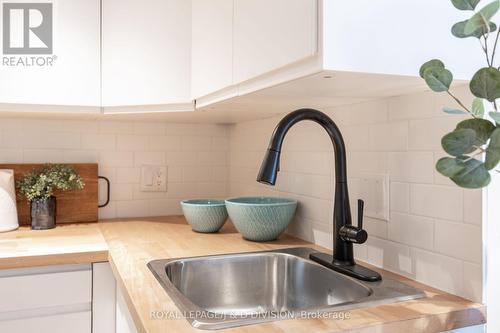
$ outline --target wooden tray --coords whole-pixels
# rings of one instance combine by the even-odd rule
[[[84,190],[78,191],[56,191],[55,195],[57,199],[57,212],[56,223],[63,223],[88,222],[96,222],[98,219],[98,164],[67,164],[72,166],[81,176],[85,184]],[[21,179],[25,173],[44,166],[44,164],[0,164],[0,169],[13,169],[16,183]],[[20,195],[16,194],[18,216],[20,225],[30,225],[30,207],[26,199],[20,199]]]

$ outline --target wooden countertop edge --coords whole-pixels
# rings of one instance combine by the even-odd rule
[[[11,269],[35,267],[71,264],[89,264],[99,262],[107,262],[109,253],[108,250],[99,250],[97,251],[87,251],[63,253],[59,253],[39,255],[20,256],[18,257],[0,258],[0,270],[7,269]]]

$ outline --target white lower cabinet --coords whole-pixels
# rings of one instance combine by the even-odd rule
[[[34,332],[41,333],[91,333],[91,322],[92,314],[90,310],[88,311],[76,312],[64,314],[48,315],[37,317],[23,318],[11,320],[0,321],[0,332],[13,333],[30,333]]]
[[[119,289],[117,289],[116,306],[116,333],[139,333],[134,323],[125,301],[123,295]]]
[[[115,324],[116,284],[108,263],[66,265],[4,270],[0,270],[0,332],[17,333],[68,333],[111,333],[115,331]]]

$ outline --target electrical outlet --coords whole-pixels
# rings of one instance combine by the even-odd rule
[[[143,165],[141,168],[141,192],[167,192],[167,167],[165,166]]]

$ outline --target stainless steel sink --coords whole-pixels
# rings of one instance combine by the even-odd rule
[[[276,320],[316,315],[423,297],[424,295],[421,291],[386,277],[377,282],[362,282],[326,268],[310,260],[308,256],[316,251],[308,248],[293,248],[282,250],[151,261],[148,266],[185,317],[194,327],[202,329],[219,329]]]

